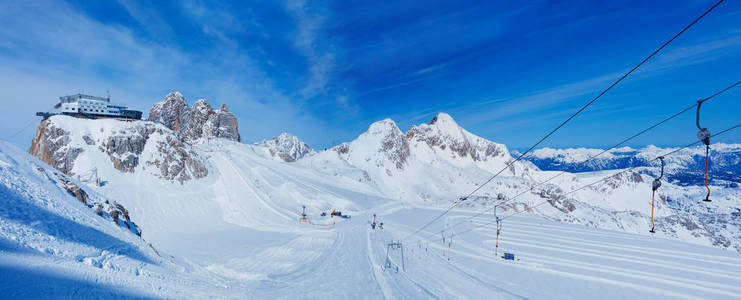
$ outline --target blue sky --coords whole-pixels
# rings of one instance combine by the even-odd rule
[[[289,131],[318,149],[356,138],[372,121],[393,118],[402,130],[431,119],[438,110],[450,113],[461,126],[480,136],[519,149],[528,147],[708,8],[714,1],[393,1],[386,3],[375,1],[240,1],[236,3],[207,1],[38,1],[5,1],[0,6],[0,87],[4,92],[0,136],[3,140],[36,119],[33,112],[51,109],[57,96],[81,91],[102,96],[109,89],[114,101],[145,111],[171,91],[182,91],[190,104],[203,97],[216,106],[225,102],[238,117],[243,140],[250,143]],[[542,145],[556,147],[607,146],[741,79],[741,2],[728,0]],[[741,121],[741,87],[703,105],[703,123],[713,132]],[[681,145],[695,140],[694,114],[687,114],[635,141],[632,145]],[[27,148],[36,123],[10,141]],[[715,141],[741,142],[741,132],[732,132]]]

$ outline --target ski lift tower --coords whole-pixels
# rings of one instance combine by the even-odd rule
[[[86,183],[95,182],[96,187],[97,186],[101,186],[101,181],[99,177],[98,176],[97,167],[93,167],[90,171],[87,175],[87,176],[83,178],[79,175],[77,175],[78,182],[79,181]]]
[[[394,269],[397,273],[398,271],[398,266],[391,260],[390,255],[391,251],[397,251],[397,249],[400,253],[401,260],[402,264],[402,270],[405,270],[404,254],[403,250],[403,246],[401,242],[397,242],[392,242],[388,244],[387,249],[386,261],[384,265],[384,270],[390,269]]]
[[[302,206],[302,212],[299,221],[301,223],[308,223],[308,217],[305,212],[305,206],[306,205]]]

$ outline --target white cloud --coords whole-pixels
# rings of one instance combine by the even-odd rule
[[[242,133],[248,140],[256,140],[275,135],[285,130],[292,131],[300,136],[314,134],[308,139],[316,141],[320,138],[319,132],[332,132],[323,121],[299,111],[293,101],[276,88],[274,82],[260,69],[259,64],[248,54],[225,46],[229,41],[220,41],[221,45],[215,45],[219,55],[210,53],[206,56],[184,52],[175,45],[163,44],[138,37],[129,29],[119,25],[98,22],[62,2],[33,1],[26,3],[6,3],[0,7],[0,19],[4,19],[0,31],[0,85],[4,90],[2,117],[0,121],[0,138],[5,138],[17,129],[18,124],[26,124],[36,110],[48,110],[58,96],[83,89],[94,94],[102,94],[109,88],[114,100],[148,112],[151,106],[168,92],[180,89],[188,99],[206,98],[214,104],[226,102],[239,118]],[[28,146],[33,130],[13,140],[17,145]],[[213,31],[217,37],[222,33]]]
[[[306,98],[311,98],[321,94],[324,94],[331,78],[330,77],[335,67],[335,56],[330,50],[332,45],[319,45],[317,40],[328,13],[320,7],[311,6],[304,0],[287,1],[285,7],[287,11],[297,22],[297,33],[293,41],[297,49],[306,57],[310,64],[309,71],[309,75],[306,83],[300,93],[301,97]]]
[[[123,0],[118,0],[118,2],[129,14],[133,18],[142,26],[143,26],[151,37],[160,40],[169,39],[174,36],[174,30],[168,24],[159,14],[156,8],[151,3],[143,1]]]

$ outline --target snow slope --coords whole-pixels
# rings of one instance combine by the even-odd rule
[[[72,172],[83,172],[93,161],[105,185],[87,187],[91,194],[122,203],[142,230],[142,237],[163,255],[170,252],[175,257],[140,266],[160,279],[153,285],[143,285],[140,275],[120,275],[118,266],[98,271],[76,259],[68,259],[67,269],[94,275],[77,275],[70,278],[92,278],[108,286],[131,287],[135,295],[171,298],[333,298],[608,298],[739,298],[741,255],[732,250],[741,241],[736,210],[739,189],[718,188],[712,205],[679,205],[702,194],[698,187],[663,184],[657,202],[657,233],[649,236],[650,176],[630,172],[571,195],[565,193],[615,172],[607,171],[566,174],[538,188],[535,184],[556,174],[525,162],[516,164],[445,217],[422,232],[421,236],[406,237],[438,214],[454,200],[478,186],[513,159],[504,145],[484,140],[459,127],[451,117],[441,113],[432,121],[402,132],[392,120],[378,121],[353,141],[290,163],[272,158],[263,147],[219,139],[182,146],[203,162],[208,175],[179,183],[144,168],[122,173],[96,146],[85,144],[83,136],[95,132],[120,132],[120,127],[134,124],[68,119],[58,123],[69,127],[69,139],[84,150],[76,157]],[[520,261],[503,261],[492,254],[494,234],[491,225],[473,229],[494,219],[488,213],[456,227],[451,226],[478,212],[491,208],[499,192],[508,196],[534,189],[497,210],[500,216],[523,211],[531,212],[506,219],[499,250],[514,252]],[[403,240],[406,266],[397,272],[384,268],[388,242]],[[9,270],[8,293],[22,295],[24,271]],[[24,178],[33,168],[3,159],[11,178]],[[105,230],[128,233],[133,249],[149,249],[141,240],[107,221]],[[1,260],[18,267],[31,259],[3,250]],[[38,189],[55,191],[67,205],[81,205],[54,185]],[[142,158],[159,157],[161,152],[146,141]],[[350,216],[350,220],[319,215],[334,208]],[[386,229],[371,232],[369,224],[374,212]],[[12,219],[3,215],[2,222],[8,220],[29,227],[39,218]],[[26,155],[6,146],[3,151],[17,161]],[[2,247],[13,249],[24,245],[9,237]],[[444,249],[439,232],[444,229],[452,248]],[[306,206],[309,222],[298,222],[302,206]],[[69,257],[88,257],[84,250],[69,250]],[[390,251],[393,264],[401,265],[401,253]],[[73,295],[76,290],[57,286],[58,292]],[[93,238],[84,241],[93,249],[100,249]],[[41,201],[47,197],[33,194],[27,201]],[[83,205],[83,213],[101,219]],[[40,261],[39,267],[55,264],[51,261]],[[68,213],[54,210],[53,214],[68,217]],[[15,229],[8,236],[25,236]],[[96,221],[80,218],[82,224]],[[6,206],[16,209],[14,200]]]
[[[538,184],[558,174],[553,171],[541,171],[529,162],[515,163],[511,168],[503,169],[513,159],[504,145],[485,140],[463,129],[447,114],[439,113],[430,123],[413,126],[404,134],[390,118],[374,123],[356,139],[289,164],[272,156],[265,146],[243,144],[225,139],[215,139],[196,144],[178,142],[176,133],[163,126],[149,122],[123,122],[112,120],[85,120],[62,116],[49,119],[47,128],[53,127],[68,133],[43,144],[55,145],[56,140],[68,141],[66,148],[76,148],[74,160],[60,154],[65,159],[58,165],[71,166],[69,174],[83,174],[96,166],[98,174],[106,184],[102,187],[92,187],[100,193],[115,198],[127,207],[145,229],[144,236],[160,235],[163,239],[189,232],[229,229],[235,226],[264,231],[288,232],[293,229],[285,223],[294,219],[300,208],[305,205],[310,213],[333,209],[359,210],[369,205],[364,199],[384,198],[400,202],[407,207],[446,207],[460,197],[478,189],[461,207],[485,209],[497,201],[497,195],[502,194],[507,198],[522,195],[504,206],[503,211],[528,211],[559,221],[645,234],[650,227],[650,177],[637,169],[574,193],[570,192],[611,174],[607,171],[562,174],[545,184]],[[739,188],[713,186],[713,203],[707,205],[696,202],[706,191],[701,187],[667,183],[658,191],[655,214],[660,236],[741,251],[741,221],[735,216],[738,212]],[[118,151],[102,151],[101,145],[114,133],[116,140],[127,141],[126,134],[142,127],[154,127],[156,133],[136,144],[140,153],[122,151],[140,163],[129,172],[122,172],[109,157]],[[186,181],[166,180],[178,171],[182,174],[194,174]],[[479,189],[479,184],[491,178],[499,170],[503,170],[491,183]]]
[[[28,154],[4,141],[0,141],[0,294],[5,298],[25,299],[30,298],[166,298],[205,297],[211,294],[229,295],[227,290],[219,284],[220,279],[205,271],[200,267],[171,257],[148,243],[120,223],[114,224],[106,213],[99,217],[92,207],[87,206],[68,193],[60,184],[63,180],[70,180],[82,186],[80,182],[68,177]],[[90,200],[110,201],[85,187]]]
[[[132,183],[122,175],[95,189],[106,195],[128,195],[120,200],[131,210],[132,218],[144,228],[143,237],[152,242],[158,253],[136,236],[103,219],[33,170],[39,165],[51,172],[51,168],[6,144],[0,145],[0,170],[6,179],[3,183],[2,227],[0,293],[18,298],[49,296],[61,297],[250,298],[269,299],[326,298],[396,299],[411,298],[468,298],[472,299],[579,298],[623,299],[627,298],[728,299],[741,298],[741,255],[734,252],[658,238],[559,223],[530,216],[517,216],[505,220],[498,250],[515,253],[517,261],[503,261],[492,253],[494,232],[490,226],[480,226],[492,220],[488,214],[454,228],[450,226],[472,215],[472,211],[456,210],[418,236],[404,240],[404,261],[400,271],[384,268],[388,241],[401,239],[439,213],[440,209],[410,208],[405,203],[384,197],[355,177],[356,169],[339,170],[335,176],[328,176],[320,171],[261,157],[251,146],[223,141],[222,145],[199,146],[222,178],[196,181],[203,185],[198,189],[172,182],[147,185],[151,178]],[[333,207],[353,216],[349,219],[322,217],[318,213]],[[309,223],[297,223],[298,204],[308,204]],[[448,251],[435,233],[447,227],[446,236],[454,235]],[[369,224],[373,212],[384,225],[384,230],[371,230]],[[401,252],[390,251],[392,264],[401,265]],[[28,191],[28,196],[10,197],[4,195]],[[122,189],[137,184],[142,192]],[[166,251],[176,255],[176,259],[165,256]],[[209,183],[219,187],[204,189]]]

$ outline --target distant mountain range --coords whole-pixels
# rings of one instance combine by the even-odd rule
[[[653,176],[658,176],[661,164],[654,159],[677,148],[661,148],[653,146],[649,146],[639,149],[625,147],[613,149],[585,163],[581,163],[600,153],[604,149],[584,148],[574,148],[560,149],[544,148],[536,150],[522,158],[531,162],[543,170],[558,170],[572,172],[585,172],[621,169],[633,167],[646,167],[642,171]],[[665,158],[666,165],[665,174],[667,180],[681,186],[696,185],[704,185],[705,157],[705,147],[703,145],[681,150]],[[716,143],[710,145],[709,176],[709,182],[713,185],[736,187],[741,183],[741,144],[732,144]]]

